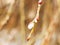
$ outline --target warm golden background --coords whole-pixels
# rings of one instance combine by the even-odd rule
[[[34,31],[31,36],[30,40],[27,41],[28,34],[32,31],[27,28],[29,23],[35,18],[37,9],[38,5],[37,7],[38,3],[38,0],[0,0],[0,45],[60,45],[60,0],[43,0],[43,5],[42,3],[41,9],[39,15],[39,19],[37,24],[35,25],[34,30]]]

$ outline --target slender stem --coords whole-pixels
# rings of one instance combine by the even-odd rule
[[[31,29],[29,27],[31,27],[32,29],[27,39],[28,41],[30,38],[32,34],[34,32],[34,28],[36,23],[36,24],[39,18],[39,12],[41,7],[41,2],[42,2],[42,0],[40,0],[38,1],[38,8],[37,8],[37,13],[36,13],[36,16],[34,19],[28,26],[29,29]],[[32,23],[34,23],[32,24]],[[33,25],[34,24],[34,25]],[[31,25],[31,26],[30,25]],[[33,25],[33,26],[32,25]],[[32,27],[31,26],[32,26]]]

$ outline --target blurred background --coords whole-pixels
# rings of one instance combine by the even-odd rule
[[[0,45],[60,45],[60,0],[43,0],[43,3],[40,9],[39,15],[39,19],[35,26],[34,25],[34,29],[32,30],[34,30],[29,40],[27,40],[27,38],[29,35],[32,29],[31,30],[29,29],[28,28],[29,23],[35,18],[37,12],[38,4],[38,0],[0,0]]]

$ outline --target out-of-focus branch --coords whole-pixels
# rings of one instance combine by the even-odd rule
[[[20,18],[20,26],[21,30],[20,30],[21,42],[22,44],[20,45],[26,45],[24,44],[25,42],[25,17],[24,6],[24,0],[20,0],[19,6]]]
[[[44,38],[41,45],[49,45],[50,42],[53,34],[55,31],[56,29],[57,31],[56,27],[58,26],[58,23],[60,19],[59,20],[59,16],[60,8],[54,15],[52,20],[51,21],[47,30]]]
[[[10,17],[12,12],[14,2],[16,1],[14,0],[12,1],[11,2],[11,3],[7,12],[6,17],[2,20],[0,22],[0,29],[1,31],[2,27],[6,24]]]

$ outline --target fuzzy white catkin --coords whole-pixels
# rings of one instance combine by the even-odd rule
[[[34,23],[32,22],[28,25],[28,29],[32,29],[34,27]]]

